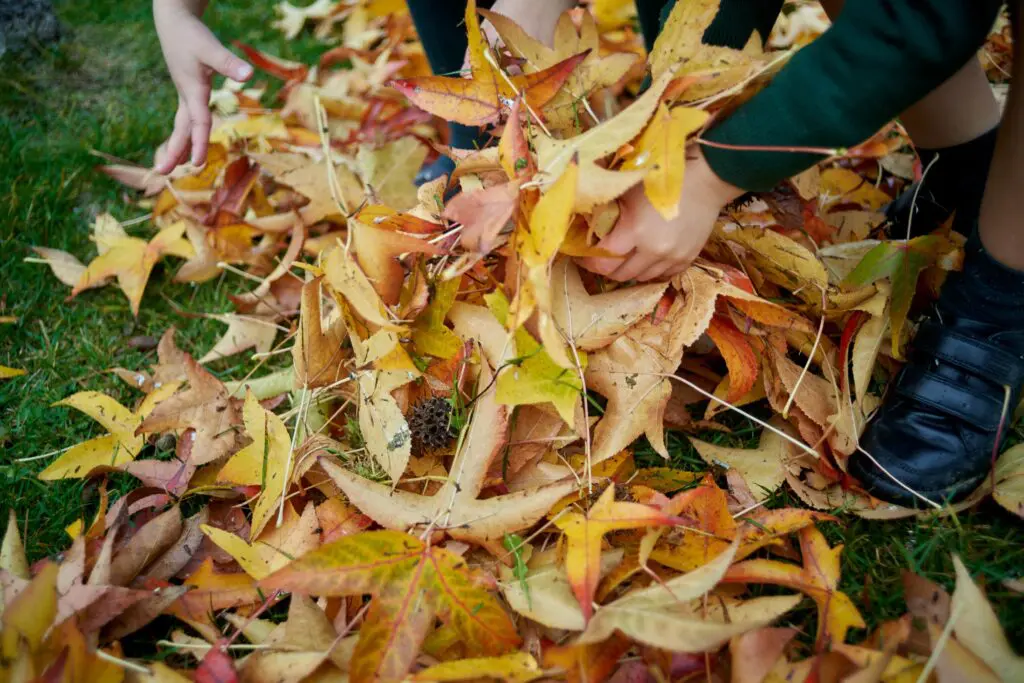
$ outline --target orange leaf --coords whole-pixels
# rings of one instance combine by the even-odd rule
[[[443,252],[439,247],[421,238],[371,226],[358,221],[350,221],[349,226],[352,231],[352,245],[357,261],[386,305],[393,305],[398,303],[400,291],[405,275],[405,270],[399,260],[400,255],[410,253],[422,253],[435,256]]]
[[[286,590],[296,593],[323,596],[373,596],[353,655],[350,674],[353,683],[402,679],[410,670],[436,617],[458,633],[468,656],[499,655],[516,648],[521,642],[515,627],[493,594],[476,584],[464,560],[445,549],[427,544],[405,533],[385,530],[361,533],[346,537],[306,554],[261,582],[263,590]]]
[[[564,532],[568,543],[566,565],[569,581],[582,609],[585,619],[589,620],[593,613],[593,602],[600,576],[601,540],[606,533],[617,530],[677,524],[678,519],[648,505],[614,500],[615,486],[608,486],[586,515],[576,512],[565,514],[553,521]]]
[[[592,50],[586,50],[543,70],[513,79],[519,91],[523,93],[528,104],[536,110],[541,108],[553,99],[561,90],[578,65],[588,57]]]
[[[717,315],[711,320],[707,333],[718,348],[728,368],[729,387],[726,400],[733,403],[750,391],[758,377],[759,367],[757,355],[745,335],[723,316]]]
[[[532,176],[536,169],[535,160],[530,152],[520,121],[520,110],[523,98],[517,98],[513,104],[509,113],[509,118],[498,146],[500,163],[510,179]]]
[[[817,605],[819,614],[818,619],[817,647],[825,650],[831,643],[844,643],[849,628],[865,628],[865,622],[849,597],[837,589],[840,576],[840,556],[843,546],[829,547],[826,539],[816,527],[810,526],[798,532],[803,560],[803,566],[766,559],[750,560],[731,566],[722,582],[749,583],[765,583],[789,587],[801,591],[813,599]]]
[[[389,84],[404,95],[418,107],[447,120],[471,126],[478,126],[493,122],[498,119],[501,109],[498,98],[499,89],[495,81],[474,80],[439,76],[429,76],[412,79],[393,79]]]
[[[292,80],[301,81],[305,79],[309,67],[302,63],[286,60],[264,53],[249,45],[238,41],[234,41],[235,46],[242,50],[254,66],[276,77],[287,81]]]
[[[737,526],[728,509],[726,494],[715,483],[708,474],[699,486],[679,493],[662,507],[667,514],[682,515],[693,520],[686,529],[675,530],[666,534],[650,554],[651,559],[680,571],[691,571],[706,564],[726,550],[737,532]]]

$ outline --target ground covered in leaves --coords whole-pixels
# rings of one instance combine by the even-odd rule
[[[68,42],[23,64],[5,63],[0,176],[11,189],[4,201],[0,409],[3,508],[13,511],[0,559],[4,607],[1,660],[16,680],[188,680],[234,680],[465,680],[487,673],[497,678],[788,680],[915,680],[934,671],[940,680],[1014,680],[1024,666],[1003,637],[1024,632],[1020,606],[1021,450],[1012,450],[967,506],[916,513],[870,500],[842,472],[860,428],[898,364],[913,317],[959,260],[960,239],[944,230],[908,243],[888,242],[878,210],[921,172],[898,126],[724,215],[700,262],[670,283],[616,285],[577,269],[571,258],[601,254],[596,242],[615,221],[617,196],[640,184],[658,209],[670,214],[681,172],[678,150],[734,92],[758,85],[766,66],[820,29],[814,8],[796,7],[768,54],[708,48],[695,39],[715,2],[682,2],[650,60],[652,86],[639,93],[646,64],[625,3],[599,2],[562,20],[552,50],[492,15],[504,47],[487,48],[470,10],[471,68],[464,78],[430,77],[401,3],[378,0],[277,8],[278,24],[245,3],[215,2],[211,25],[234,40],[262,72],[246,89],[224,83],[211,102],[220,117],[208,166],[156,178],[144,166],[174,108],[145,8],[67,3],[62,18],[76,29]],[[416,190],[410,178],[444,139],[433,115],[493,127],[496,145],[460,158],[454,197],[441,183]],[[1006,68],[1005,34],[997,28],[986,51],[995,81]]]

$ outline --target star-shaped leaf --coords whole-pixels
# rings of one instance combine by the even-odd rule
[[[362,533],[346,537],[311,552],[265,579],[260,584],[264,590],[286,590],[296,593],[324,596],[373,596],[352,660],[350,675],[354,683],[403,679],[415,661],[424,640],[437,618],[455,630],[468,655],[497,656],[516,648],[521,641],[509,617],[493,595],[474,583],[463,559],[436,545],[428,545],[414,537],[400,532],[386,530]]]
[[[117,277],[118,285],[129,299],[133,314],[137,316],[143,293],[153,268],[163,255],[168,254],[190,259],[194,254],[192,247],[183,237],[186,223],[179,221],[163,229],[150,242],[128,235],[114,218],[107,213],[97,217],[93,238],[99,250],[99,254],[86,268],[71,291],[72,297],[85,290],[104,285],[109,279]]]
[[[136,430],[158,403],[171,395],[178,388],[178,383],[172,382],[153,390],[142,402],[137,411],[133,412],[105,394],[93,391],[79,392],[53,405],[73,407],[99,422],[109,433],[72,446],[38,475],[41,480],[52,480],[70,478],[84,478],[97,468],[104,467],[120,468],[133,461],[145,445],[145,438],[136,435]]]
[[[823,534],[814,525],[800,530],[799,535],[803,566],[766,559],[747,560],[731,567],[723,580],[727,582],[744,583],[765,583],[785,586],[799,590],[813,599],[818,607],[818,623],[817,640],[819,648],[827,648],[830,643],[844,643],[849,628],[865,628],[865,622],[849,597],[839,589],[841,545],[830,548]]]
[[[667,283],[653,283],[622,288],[590,296],[585,287],[577,267],[571,259],[561,258],[554,263],[551,275],[553,318],[561,331],[579,350],[594,351],[609,345],[630,327],[652,312],[667,288]]]
[[[557,517],[554,521],[557,527],[563,531],[567,540],[566,568],[569,581],[582,609],[585,620],[589,620],[593,612],[593,601],[600,575],[601,555],[601,545],[603,536],[611,531],[635,528],[670,525],[683,521],[648,505],[614,500],[615,486],[608,486],[596,502],[586,513],[570,512]]]
[[[161,432],[172,429],[195,429],[192,457],[195,464],[200,465],[218,460],[234,452],[246,441],[242,429],[241,401],[232,397],[226,386],[189,356],[184,363],[189,388],[161,402],[136,429],[137,434]]]

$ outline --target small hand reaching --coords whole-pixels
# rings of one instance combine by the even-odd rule
[[[624,195],[620,202],[620,215],[612,231],[596,245],[621,257],[587,258],[579,261],[587,269],[618,281],[637,280],[642,281],[669,278],[686,269],[699,254],[710,235],[721,209],[744,192],[717,177],[697,148],[694,155],[687,161],[679,215],[671,220],[664,219],[646,197],[642,186],[636,186]]]
[[[155,23],[167,67],[180,97],[172,134],[157,152],[154,167],[158,173],[168,173],[190,156],[191,164],[202,165],[206,160],[211,124],[209,101],[212,73],[216,72],[238,81],[247,80],[252,74],[252,67],[227,49],[202,22],[200,17],[205,6],[205,0],[154,0],[153,7]]]

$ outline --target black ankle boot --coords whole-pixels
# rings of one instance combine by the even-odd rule
[[[960,225],[968,225],[959,219],[973,222],[978,215],[985,185],[985,181],[994,151],[998,128],[994,128],[974,139],[956,146],[938,149],[919,149],[922,167],[927,170],[922,180],[909,186],[884,209],[890,225],[890,236],[894,239],[906,239],[909,230],[911,238],[930,233],[939,228],[955,211]]]
[[[873,496],[909,507],[921,507],[926,504],[908,488],[939,505],[962,499],[980,485],[989,473],[996,440],[1005,438],[1024,380],[1024,320],[1018,329],[970,319],[962,315],[939,313],[921,325],[912,343],[907,364],[890,387],[885,402],[862,435],[860,445],[878,464],[859,451],[850,457],[848,470]],[[1005,423],[999,427],[1005,409]]]
[[[468,126],[456,123],[449,123],[449,144],[453,149],[466,150],[480,149],[488,143],[492,136],[483,128]],[[422,167],[414,179],[414,184],[419,186],[436,179],[446,174],[450,176],[454,169],[455,165],[454,161],[449,157],[442,155],[433,162]]]
[[[414,185],[420,186],[446,175],[450,176],[455,166],[454,160],[441,154],[434,162],[424,165],[419,171],[414,178]]]

